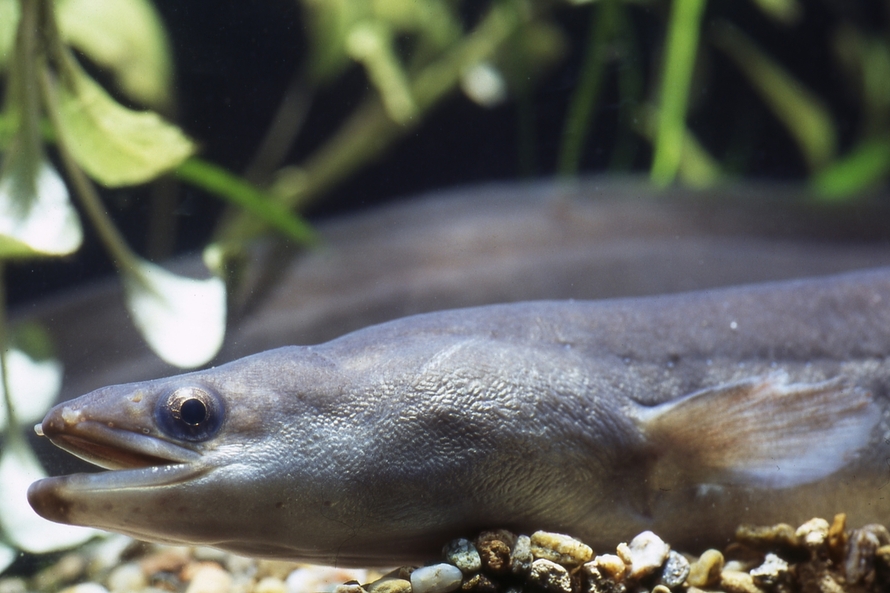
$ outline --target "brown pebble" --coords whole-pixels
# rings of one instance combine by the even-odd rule
[[[504,575],[510,572],[510,562],[511,546],[507,543],[499,539],[489,539],[482,541],[477,541],[476,545],[480,558],[483,571],[493,575]]]
[[[690,564],[690,571],[687,579],[687,583],[692,586],[699,587],[709,587],[719,582],[721,572],[724,566],[724,557],[720,551],[713,549],[708,549],[696,561]]]
[[[290,573],[302,565],[291,561],[287,561],[267,559],[258,559],[256,565],[256,578],[261,580],[266,577],[273,577],[284,581]]]
[[[728,593],[765,593],[765,591],[753,583],[751,575],[745,572],[738,571],[724,570],[720,577],[720,587]]]
[[[368,593],[410,593],[412,588],[409,580],[391,576],[386,576],[366,586]]]
[[[530,539],[531,552],[535,558],[542,558],[569,567],[578,566],[592,559],[593,553],[591,548],[577,539],[567,535],[542,531],[534,532]]]
[[[844,557],[847,543],[846,524],[846,513],[840,513],[835,515],[829,529],[827,540],[829,557],[836,563],[841,563]]]
[[[191,561],[191,556],[188,548],[182,547],[167,547],[159,550],[146,557],[139,560],[139,564],[148,576],[161,572],[166,572],[175,573],[180,571],[185,565]]]
[[[87,560],[82,556],[75,553],[69,553],[64,555],[56,562],[50,566],[42,570],[35,575],[32,583],[35,589],[44,590],[57,590],[63,585],[71,582],[82,577],[87,567]]]
[[[482,531],[476,538],[474,543],[478,546],[480,543],[493,540],[504,542],[511,548],[515,545],[517,537],[514,533],[504,529],[499,529],[495,530]]]
[[[461,590],[468,593],[496,593],[500,590],[497,584],[484,574],[476,574],[463,582],[461,586]]]
[[[788,524],[784,523],[780,523],[772,526],[764,526],[742,525],[736,531],[736,539],[740,542],[749,545],[758,549],[768,549],[777,547],[794,548],[800,548],[800,543],[797,537],[795,528]]]
[[[362,587],[358,582],[353,581],[339,585],[334,588],[333,593],[365,593],[365,591]],[[253,593],[257,593],[259,592],[255,589]]]

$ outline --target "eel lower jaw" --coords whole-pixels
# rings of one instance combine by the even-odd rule
[[[166,486],[184,483],[199,478],[213,468],[200,464],[172,464],[93,473],[81,473],[41,479],[31,484],[27,492],[28,502],[37,514],[48,520],[60,523],[90,526],[97,526],[94,520],[83,520],[81,507],[84,501],[94,502],[97,496],[106,498],[110,494],[126,490],[147,491]]]

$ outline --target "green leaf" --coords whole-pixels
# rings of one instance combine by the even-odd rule
[[[102,184],[112,187],[146,182],[179,165],[195,151],[195,146],[177,127],[164,121],[154,112],[138,112],[125,108],[112,99],[104,90],[84,72],[72,57],[68,56],[66,70],[58,87],[59,131],[61,139],[79,165],[90,175]]]
[[[36,361],[18,349],[9,349],[6,354],[7,382],[9,386],[11,403],[17,420],[23,425],[29,426],[40,420],[55,401],[60,391],[62,380],[62,365],[55,359]],[[0,406],[0,431],[6,431],[8,421],[6,406]],[[0,383],[0,398],[5,397],[2,381]]]
[[[812,178],[811,185],[817,195],[823,199],[833,201],[843,199],[872,188],[890,176],[890,140],[877,140],[863,143],[844,158],[834,163]]]
[[[45,159],[35,168],[24,162],[22,157],[5,169],[0,181],[0,258],[21,257],[48,255],[66,255],[78,249],[82,240],[82,229],[76,212],[70,202],[67,188],[58,174]],[[10,152],[8,159],[19,157]]]
[[[184,368],[200,366],[213,358],[221,347],[225,333],[226,317],[226,294],[224,282],[215,277],[203,280],[181,277],[147,261],[137,260],[133,267],[121,267],[126,295],[126,303],[135,323],[148,343],[158,356],[169,363]]]
[[[46,477],[45,472],[24,439],[7,439],[0,457],[0,523],[7,540],[20,549],[33,553],[44,553],[78,545],[99,534],[96,530],[50,522],[38,516],[29,505],[26,495],[29,485],[39,479]]]
[[[0,0],[0,71],[6,68],[12,57],[17,25],[20,18],[18,0]]]
[[[164,108],[170,104],[172,70],[171,53],[162,21],[151,3],[146,0],[56,0],[56,13],[63,38],[98,65],[111,71],[119,88],[129,97],[147,106]]]

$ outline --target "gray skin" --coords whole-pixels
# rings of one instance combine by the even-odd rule
[[[37,512],[50,520],[107,529],[149,540],[206,544],[241,553],[343,565],[386,565],[430,559],[452,537],[491,527],[566,532],[603,549],[651,528],[673,544],[693,549],[725,542],[739,523],[799,522],[846,511],[851,525],[890,521],[890,402],[890,268],[823,278],[657,297],[589,302],[527,302],[418,315],[361,330],[321,345],[279,348],[212,369],[163,379],[103,388],[53,408],[37,429],[60,447],[113,471],[50,478],[33,483],[27,496]],[[205,402],[177,412],[178,403],[198,398]]]

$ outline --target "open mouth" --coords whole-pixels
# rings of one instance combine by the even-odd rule
[[[171,442],[150,434],[144,434],[109,426],[104,423],[86,420],[60,426],[54,422],[40,424],[36,428],[38,433],[49,438],[51,442],[60,448],[78,457],[105,469],[114,470],[154,467],[175,464],[186,464],[198,461],[201,456],[197,451],[177,443]]]

